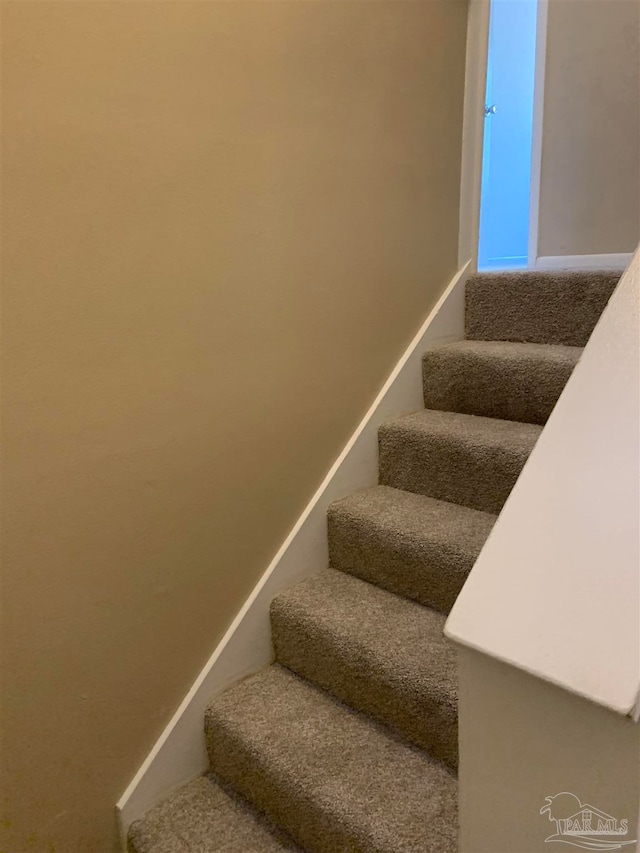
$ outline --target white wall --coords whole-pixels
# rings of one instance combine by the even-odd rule
[[[539,814],[546,797],[565,791],[621,820],[629,820],[629,832],[624,841],[635,841],[638,810],[638,771],[640,728],[629,719],[476,652],[464,649],[460,653],[459,735],[461,760],[459,772],[460,798],[460,853],[549,853],[554,849],[579,850],[562,843],[545,841],[556,829],[547,816]],[[636,844],[621,848],[632,853]]]
[[[640,236],[640,4],[635,0],[549,0],[548,14],[538,248],[539,256],[567,256],[632,252]]]

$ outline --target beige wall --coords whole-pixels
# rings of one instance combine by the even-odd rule
[[[640,236],[640,4],[635,0],[549,0],[538,255],[544,256],[632,252]]]
[[[4,263],[3,268],[3,683],[5,796],[2,852],[99,853],[115,849],[113,805],[344,443],[391,367],[456,267],[466,4],[460,0],[353,2],[154,2],[3,2]]]
[[[628,835],[621,840],[635,840],[639,798],[638,760],[640,753],[640,727],[631,720],[515,668],[467,649],[461,649],[459,658],[460,688],[459,709],[460,769],[460,853],[545,853],[561,842],[545,842],[556,830],[548,815],[539,813],[548,798],[565,791],[620,820],[628,820]],[[623,849],[636,850],[636,844]]]

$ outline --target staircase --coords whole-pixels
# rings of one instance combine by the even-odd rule
[[[444,622],[620,276],[611,272],[481,274],[466,284],[466,340],[434,348],[423,355],[424,410],[387,421],[379,431],[379,484],[335,502],[328,512],[330,567],[274,598],[271,616],[276,663],[212,700],[204,721],[211,773],[188,784],[130,827],[130,853],[271,853],[300,850],[312,853],[453,853],[457,846],[457,688],[455,651],[443,637]]]

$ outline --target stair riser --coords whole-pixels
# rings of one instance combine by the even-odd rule
[[[574,368],[573,359],[549,361],[538,359],[524,359],[514,362],[505,360],[477,358],[471,354],[441,349],[426,353],[423,359],[423,376],[424,400],[426,408],[543,425],[547,420]]]
[[[455,503],[494,514],[499,513],[514,485],[530,452],[507,448],[498,444],[479,447],[445,434],[417,434],[393,424],[381,427],[379,434],[379,480],[381,484]]]
[[[484,274],[466,283],[465,317],[466,337],[475,340],[501,340],[582,346],[586,344],[620,277],[620,272],[605,272],[595,271],[557,274],[516,273]]]
[[[374,660],[367,660],[365,655],[346,655],[334,638],[322,634],[294,616],[291,612],[282,612],[274,602],[271,617],[276,658],[279,663],[309,681],[326,690],[352,708],[368,715],[391,728],[410,742],[426,750],[455,769],[457,765],[457,710],[455,705],[438,705],[434,696],[413,694],[400,680],[388,682]]]
[[[447,613],[452,607],[479,553],[460,553],[437,543],[390,536],[388,530],[376,528],[375,523],[363,524],[361,519],[350,518],[343,513],[328,510],[329,562],[331,567],[343,571],[428,607]]]

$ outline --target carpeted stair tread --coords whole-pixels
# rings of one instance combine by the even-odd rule
[[[239,798],[221,786],[211,774],[193,780],[148,812],[143,819],[134,823],[129,832],[128,853],[279,853],[301,851],[267,820]]]
[[[443,634],[445,615],[338,571],[328,569],[279,594],[271,605],[272,632],[277,662],[329,692],[353,708],[371,716],[394,729],[402,736],[454,767],[457,763],[457,679],[455,650]]]
[[[456,413],[424,410],[387,421],[379,429],[379,483],[495,514],[499,513],[537,440],[542,428],[536,425]]]
[[[212,770],[278,824],[309,853],[452,853],[457,849],[456,778],[451,770],[425,753],[401,741],[387,730],[276,664],[218,697],[206,711],[206,734]]]
[[[330,505],[328,512],[329,561],[331,566],[427,606],[446,612],[451,609],[496,520],[496,516],[460,505],[385,486],[378,486],[356,492]]]
[[[467,340],[432,348],[423,355],[423,377],[424,401],[427,408],[537,424],[545,424],[582,352],[580,347],[544,344]]]
[[[521,271],[479,274],[466,282],[465,301],[465,325],[467,338],[478,340],[500,340],[555,344],[584,347],[621,276],[620,271],[563,271],[559,272]]]

